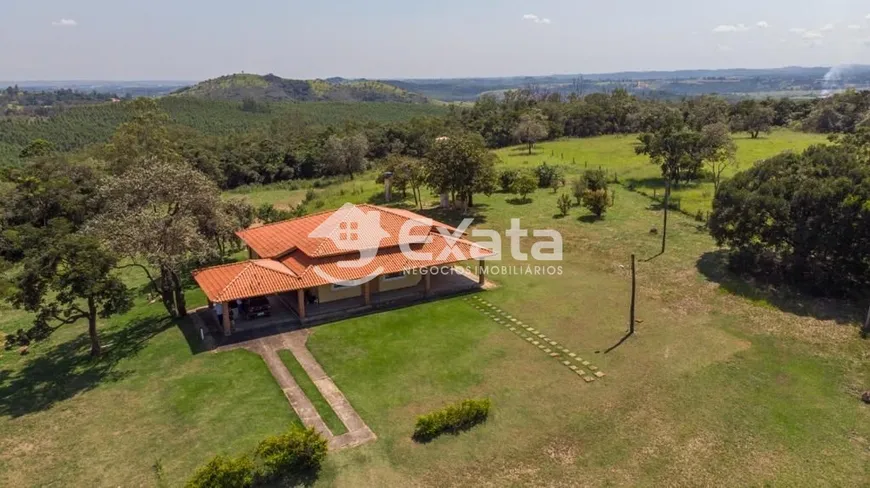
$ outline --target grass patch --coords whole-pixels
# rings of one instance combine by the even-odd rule
[[[304,393],[312,403],[320,416],[334,435],[340,435],[347,432],[347,428],[340,419],[323,396],[314,383],[293,355],[291,351],[286,350],[282,350],[277,352],[280,358]]]
[[[543,162],[562,165],[569,175],[579,174],[588,169],[602,169],[607,171],[610,178],[616,175],[622,184],[634,186],[639,191],[651,196],[657,194],[660,198],[665,190],[659,167],[649,162],[648,156],[634,154],[637,138],[633,135],[615,135],[590,138],[568,138],[538,144],[530,156],[526,148],[519,146],[497,150],[504,167],[532,169]],[[828,142],[825,135],[805,133],[780,129],[754,140],[743,134],[735,134],[734,138],[738,148],[737,153],[738,165],[728,169],[723,176],[727,178],[761,160],[785,151],[802,151],[811,145]],[[712,209],[713,182],[705,180],[700,182],[680,185],[672,191],[672,198],[680,200],[681,210],[692,215],[700,211],[705,214]]]

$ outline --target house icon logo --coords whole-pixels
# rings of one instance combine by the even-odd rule
[[[360,269],[369,266],[377,255],[380,242],[391,235],[382,228],[380,212],[376,210],[364,211],[352,203],[346,203],[310,233],[308,237],[318,239],[327,239],[333,243],[338,250],[348,252],[359,252],[359,259],[340,261],[335,264],[340,268]],[[322,265],[316,265],[312,268],[319,276],[333,284],[348,286],[357,286],[372,280],[383,273],[383,268],[379,267],[360,278],[350,280],[338,278],[326,271]]]

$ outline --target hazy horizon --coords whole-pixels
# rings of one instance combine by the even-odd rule
[[[831,66],[845,64],[870,64],[870,6],[853,0],[829,0],[821,9],[817,2],[776,0],[733,0],[725,10],[687,0],[673,0],[666,6],[631,0],[619,6],[552,0],[481,0],[477,2],[373,0],[365,3],[342,1],[330,5],[296,1],[252,0],[243,5],[225,0],[154,1],[145,3],[102,0],[44,0],[40,2],[14,2],[4,7],[4,28],[0,32],[0,80],[45,81],[203,80],[241,71],[300,79],[323,78],[416,79],[483,78],[518,76],[545,76],[557,73],[597,73],[715,69],[769,69],[773,66]]]

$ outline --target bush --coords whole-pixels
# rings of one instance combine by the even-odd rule
[[[308,429],[296,427],[281,435],[268,437],[261,442],[256,450],[256,454],[262,461],[264,468],[264,476],[271,479],[276,479],[316,472],[320,469],[321,464],[327,453],[327,441],[312,428]]]
[[[564,177],[561,169],[555,166],[550,166],[545,162],[535,168],[535,174],[538,179],[538,187],[543,188],[551,188],[553,184],[554,180],[559,180],[564,181]]]
[[[206,464],[200,467],[186,483],[186,488],[244,488],[252,486],[257,475],[257,469],[252,459],[247,455],[234,458],[222,455],[218,455]]]
[[[519,175],[519,172],[516,170],[507,169],[500,172],[498,177],[501,190],[505,193],[511,193],[513,188],[514,183]]]
[[[586,184],[584,178],[580,177],[573,180],[571,185],[572,193],[578,205],[582,205],[582,199],[583,195],[586,190]]]
[[[416,422],[413,439],[419,442],[429,441],[444,433],[458,433],[471,428],[487,419],[491,404],[488,399],[467,399],[458,404],[450,405],[440,410],[418,417]]]
[[[587,189],[584,193],[582,199],[584,207],[587,209],[599,218],[605,213],[608,206],[608,196],[606,190],[591,190]]]
[[[562,216],[566,216],[570,210],[572,204],[572,200],[570,196],[564,193],[558,198],[557,205]]]
[[[588,170],[584,172],[583,177],[586,189],[594,191],[603,190],[607,190],[608,185],[605,171],[598,169],[600,170]]]
[[[522,200],[527,200],[527,196],[535,191],[537,184],[535,176],[528,172],[522,172],[517,177],[512,188],[512,192],[521,196]]]

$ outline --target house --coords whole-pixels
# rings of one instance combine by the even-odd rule
[[[446,280],[443,270],[463,261],[482,261],[495,253],[463,238],[464,234],[452,227],[409,211],[370,205],[347,204],[340,209],[238,231],[237,236],[248,246],[249,260],[200,269],[193,272],[194,278],[212,304],[220,304],[225,311],[234,301],[269,296],[279,298],[303,322],[307,319],[306,308],[329,308],[332,312],[370,307],[374,302],[418,289],[423,296],[431,294],[434,280]],[[227,336],[231,333],[231,314],[223,314],[221,327]],[[481,265],[471,284],[478,287],[485,282]]]

